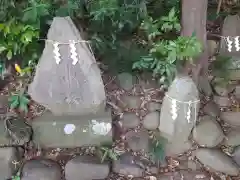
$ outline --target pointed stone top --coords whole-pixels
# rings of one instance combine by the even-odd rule
[[[70,40],[79,41],[84,41],[81,35],[76,27],[70,17],[55,17],[52,23],[47,36],[48,38],[43,52],[38,64],[33,82],[30,85],[28,91],[33,100],[44,106],[55,114],[70,114],[81,115],[96,112],[100,109],[104,111],[106,98],[105,92],[100,70],[92,53],[89,44],[85,42],[76,43],[73,47],[68,44]],[[57,51],[54,45],[54,41],[60,42]],[[57,64],[56,55],[59,59],[59,64]],[[77,59],[76,64],[72,63]]]

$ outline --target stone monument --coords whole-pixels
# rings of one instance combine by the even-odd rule
[[[106,101],[106,96],[100,70],[97,64],[90,46],[89,42],[83,39],[70,17],[55,17],[48,32],[44,50],[38,64],[33,82],[30,85],[28,91],[33,100],[47,108],[50,112],[46,112],[32,123],[34,133],[33,138],[34,143],[38,144],[45,147],[73,147],[97,145],[108,142],[112,143],[112,124],[111,113],[105,111]]]
[[[172,83],[167,92],[163,100],[162,109],[161,107],[160,124],[159,129],[162,136],[168,140],[168,142],[172,143],[176,142],[181,143],[186,143],[190,134],[192,129],[196,122],[199,109],[199,97],[198,90],[195,84],[191,78],[187,76],[182,75],[178,75]]]
[[[32,83],[30,85],[28,91],[33,100],[49,109],[54,115],[82,115],[96,112],[105,108],[105,103],[106,99],[105,92],[100,70],[97,64],[88,42],[83,39],[70,17],[55,17],[48,32],[44,50],[37,66],[35,76]]]
[[[227,70],[228,68],[228,72],[229,79],[234,80],[240,80],[240,32],[240,19],[239,15],[228,15],[225,19],[222,26],[221,34],[220,53],[219,51],[220,56],[226,56],[230,58],[230,61],[226,62]],[[218,73],[223,75],[226,73]]]

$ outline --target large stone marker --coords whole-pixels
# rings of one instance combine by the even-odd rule
[[[188,142],[188,138],[195,123],[196,123],[196,119],[198,114],[199,106],[199,96],[197,88],[195,84],[191,78],[187,76],[179,75],[175,79],[172,83],[167,92],[164,98],[161,110],[159,130],[160,130],[162,137],[166,138],[170,144],[172,142],[172,147],[177,148],[174,144],[185,144]],[[177,150],[174,152],[178,153]]]
[[[64,114],[69,115],[81,115],[96,112],[105,108],[105,101],[106,99],[103,82],[101,76],[100,70],[90,49],[88,42],[84,41],[70,17],[55,17],[49,30],[44,50],[38,64],[33,82],[30,85],[28,91],[33,100],[49,109],[53,114],[58,115]],[[69,44],[71,40],[74,44]]]
[[[83,116],[71,116],[67,115],[61,116],[56,116],[49,112],[47,112],[42,116],[37,118],[32,122],[32,126],[34,134],[33,135],[33,140],[35,144],[41,147],[61,148],[71,148],[83,146],[95,146],[107,143],[112,143],[112,127],[111,116],[109,112],[103,112],[95,114],[91,114]]]

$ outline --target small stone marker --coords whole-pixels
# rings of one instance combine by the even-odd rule
[[[231,80],[240,80],[240,31],[240,19],[239,15],[227,15],[225,19],[222,26],[221,34],[222,38],[221,39],[219,55],[222,56],[231,58],[230,61],[226,62],[226,65],[225,65],[228,70],[229,71],[218,73],[218,77],[220,75],[225,78],[226,75]]]
[[[235,57],[239,58],[240,56],[240,51],[237,51],[236,47],[235,49],[235,37],[239,36],[240,34],[240,17],[237,15],[228,15],[224,20],[221,33],[221,37],[222,36],[226,38],[222,38],[221,41],[220,54],[224,56]],[[227,38],[229,36],[232,42],[231,46],[232,44],[231,52],[228,51],[228,47]],[[238,64],[239,67],[240,65],[240,64]],[[237,64],[235,65],[237,66]]]
[[[53,114],[58,115],[66,114],[67,115],[80,115],[94,113],[105,108],[105,103],[106,99],[105,92],[100,70],[90,49],[89,43],[83,40],[79,32],[70,17],[55,17],[48,32],[46,43],[44,50],[38,64],[33,82],[30,85],[28,91],[33,100],[49,109]]]
[[[169,88],[169,89],[164,98],[161,110],[160,119],[160,123],[159,128],[162,136],[170,142],[176,141],[184,143],[188,140],[188,137],[196,121],[197,116],[198,112],[199,100],[197,87],[191,78],[187,76],[177,76]]]
[[[100,145],[106,143],[112,143],[112,129],[111,114],[108,112],[104,112],[95,114],[91,114],[82,116],[66,116],[68,115],[60,116],[56,116],[49,112],[47,112],[42,116],[35,119],[32,123],[32,127],[34,132],[33,138],[33,142],[43,147],[62,148],[66,147],[67,148],[74,147],[87,146],[91,146]]]

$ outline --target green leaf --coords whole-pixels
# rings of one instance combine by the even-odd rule
[[[28,105],[24,103],[23,104],[21,101],[19,106],[20,110],[24,111],[26,114],[28,111]]]
[[[106,147],[101,147],[100,149],[105,152],[106,151],[108,151],[108,148]]]
[[[27,43],[32,41],[33,36],[32,32],[27,32],[23,34],[21,39],[24,40],[21,42],[25,43],[26,42]]]
[[[152,141],[150,146],[152,153],[157,160],[160,160],[160,162],[164,160],[165,158],[165,146],[167,142],[166,139],[165,139],[161,137],[158,138]]]
[[[6,55],[8,60],[12,59],[12,57],[13,55],[11,50],[9,50],[7,54],[8,55]]]
[[[31,67],[27,67],[21,70],[23,71],[21,72],[26,73],[31,73],[32,69]]]
[[[22,103],[27,105],[30,101],[25,95],[24,95],[20,97],[20,103]]]
[[[4,46],[1,46],[0,44],[0,54],[6,50],[8,49]]]
[[[165,31],[165,32],[169,31],[173,29],[173,25],[172,25],[168,23],[164,23],[161,28],[161,30]]]
[[[101,159],[101,163],[103,163],[106,157],[107,157],[108,151],[105,151]]]
[[[37,10],[34,8],[30,8],[32,9],[29,9],[25,11],[23,16],[22,19],[23,22],[29,22],[27,21],[31,22],[35,22],[37,19]]]
[[[13,109],[14,109],[18,107],[19,106],[19,102],[20,101],[16,100],[12,102],[11,101],[10,108]]]
[[[5,38],[6,37],[8,33],[9,35],[10,31],[10,27],[9,26],[5,26],[4,30],[3,28],[4,34]]]
[[[12,102],[18,100],[19,96],[17,95],[13,95],[9,97],[8,100],[10,102]]]
[[[160,20],[167,22],[169,21],[169,17],[165,16],[164,16],[160,18],[162,19]]]
[[[175,8],[172,8],[170,11],[168,16],[170,21],[173,19],[174,19],[175,15]]]
[[[174,28],[178,31],[182,30],[181,29],[181,25],[178,23],[177,22],[174,26]]]
[[[117,160],[117,156],[111,149],[111,152],[110,150],[108,154],[111,159],[115,161]]]
[[[48,11],[49,6],[46,4],[42,4],[38,6],[37,9],[38,16],[40,17],[49,15],[49,9]]]
[[[5,24],[0,24],[0,32],[5,28]]]
[[[13,47],[14,55],[16,55],[19,49],[18,48],[18,43],[14,43]]]

